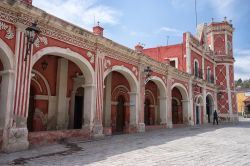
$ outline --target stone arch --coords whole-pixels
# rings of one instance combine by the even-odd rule
[[[181,104],[180,108],[182,111],[182,113],[177,113],[179,114],[178,115],[180,114],[179,118],[180,116],[181,118],[181,114],[182,114],[182,118],[183,117],[182,123],[187,124],[189,123],[189,116],[188,118],[189,112],[188,113],[189,102],[190,102],[188,98],[188,94],[187,90],[184,85],[183,85],[179,83],[174,83],[171,87],[171,98],[173,94],[172,93],[175,87],[176,88],[177,88],[181,95]],[[169,110],[172,112],[173,111],[172,108]],[[178,112],[180,111],[178,107]],[[171,106],[172,107],[172,103],[171,105]],[[172,102],[172,100],[170,101]]]
[[[184,85],[183,85],[179,83],[175,83],[171,86],[171,90],[173,90],[174,86],[175,87],[180,91],[183,98],[183,100],[188,100],[188,94],[187,90]]]
[[[94,73],[94,69],[93,68],[87,59],[86,59],[81,55],[78,53],[73,51],[68,48],[68,49],[57,47],[47,47],[40,50],[32,56],[32,68],[36,62],[42,57],[46,55],[53,55],[57,56],[62,57],[71,61],[75,63],[81,70],[82,71],[86,81],[86,83],[91,84],[95,83]]]
[[[130,86],[131,92],[137,92],[138,88],[138,83],[137,79],[131,71],[127,68],[123,66],[113,66],[111,70],[108,70],[104,72],[104,76],[103,79],[104,81],[105,79],[112,71],[116,71],[122,74],[128,81]]]
[[[43,81],[46,87],[47,92],[48,96],[51,96],[51,92],[49,84],[47,80],[41,73],[36,70],[32,69],[32,71],[33,73],[38,75]]]

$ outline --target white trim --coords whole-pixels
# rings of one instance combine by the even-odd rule
[[[174,83],[171,87],[171,93],[174,87],[175,87],[180,90],[180,91],[182,95],[183,100],[188,100],[188,94],[187,90],[184,85],[183,85],[179,83]],[[184,90],[184,94],[183,92]]]
[[[109,73],[113,72],[111,71],[116,71],[122,74],[128,81],[130,86],[131,92],[137,92],[138,90],[138,84],[139,86],[137,79],[133,73],[134,72],[132,72],[127,68],[123,66],[113,66],[112,68],[104,72],[103,79],[104,81],[105,79]]]
[[[95,73],[93,68],[88,60],[82,55],[69,49],[69,48],[66,49],[58,47],[47,47],[40,50],[35,54],[33,55],[32,60],[31,66],[33,67],[36,62],[45,55],[50,55],[59,56],[64,58],[73,62],[80,68],[83,73],[83,74],[86,79],[87,83],[94,83],[95,81]]]
[[[170,61],[174,61],[175,63],[175,68],[179,69],[178,68],[178,63],[179,65],[178,61],[178,57],[175,57],[171,58],[164,58],[164,60],[168,59]]]
[[[34,69],[32,69],[32,72],[36,74],[42,79],[45,84],[47,90],[48,96],[51,96],[51,92],[49,84],[47,80],[41,73]]]
[[[41,93],[43,92],[42,89],[42,88],[39,82],[33,78],[30,80],[33,81],[36,85],[37,83],[37,87],[38,86]]]
[[[0,38],[0,59],[3,65],[5,71],[6,70],[10,70],[14,68],[14,54],[13,52],[7,44]]]

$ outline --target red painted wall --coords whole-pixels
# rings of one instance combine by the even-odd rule
[[[153,48],[144,49],[143,52],[143,53],[152,58],[158,61],[162,62],[166,62],[167,59],[172,58],[178,58],[178,69],[182,71],[185,71],[185,64],[186,62],[184,57],[183,48],[184,47],[183,44],[175,44],[177,45],[165,46],[164,46]]]

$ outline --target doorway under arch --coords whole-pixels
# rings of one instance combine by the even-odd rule
[[[117,99],[116,114],[116,128],[115,133],[122,133],[124,129],[125,125],[125,117],[124,119],[125,115],[124,117],[125,111],[125,99],[121,94],[120,97],[119,95]]]
[[[30,90],[29,105],[28,115],[27,122],[27,128],[29,132],[32,132],[33,130],[33,123],[35,111],[36,106],[35,105],[35,97],[36,91],[33,85],[32,87],[31,85]]]
[[[145,125],[150,125],[151,112],[149,111],[151,111],[150,108],[150,100],[146,98],[145,100],[144,107],[144,121]]]
[[[195,124],[198,125],[202,124],[203,122],[203,118],[202,120],[203,114],[203,100],[201,96],[197,96],[195,102]]]
[[[174,117],[172,116],[172,123],[175,124],[189,124],[189,117],[188,108],[190,103],[189,103],[187,90],[185,86],[179,83],[174,83],[171,88],[171,97],[175,100],[170,101],[175,103],[171,103],[171,107],[173,105],[175,110],[174,111],[172,107],[171,110],[173,116],[173,111],[179,112],[174,114],[177,116]],[[178,114],[178,119],[177,117]]]
[[[214,102],[212,97],[209,93],[206,97],[206,110],[207,122],[210,123],[211,123],[211,119],[214,108]]]
[[[84,122],[83,113],[84,115],[84,88],[81,87],[76,90],[74,105],[74,129],[81,129]]]

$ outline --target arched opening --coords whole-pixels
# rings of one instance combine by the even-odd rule
[[[104,75],[104,100],[103,119],[102,119],[104,130],[104,134],[109,135],[113,133],[121,133],[121,129],[124,133],[130,132],[130,125],[137,123],[137,114],[136,110],[137,104],[137,96],[136,98],[137,92],[137,85],[136,78],[134,78],[133,73],[129,72],[127,68],[118,66],[112,68],[114,71],[109,72]],[[123,118],[123,122],[119,121]]]
[[[31,85],[34,84],[39,88],[34,95],[35,104],[35,113],[33,121],[37,121],[38,118],[40,118],[42,122],[42,127],[38,128],[33,127],[33,131],[52,130],[81,129],[85,122],[86,122],[84,114],[86,113],[91,115],[92,107],[92,98],[93,92],[92,87],[87,87],[84,85],[93,83],[91,69],[93,68],[87,64],[89,62],[85,62],[82,56],[76,53],[66,50],[58,48],[48,49],[44,49],[44,51],[36,53],[33,58]],[[93,122],[88,115],[87,123]],[[84,96],[88,96],[88,99],[84,98]],[[47,66],[42,65],[46,62]],[[44,53],[48,53],[45,56]]]
[[[195,102],[195,124],[197,125],[202,124],[203,107],[202,102],[203,104],[203,100],[201,96],[197,96]]]
[[[172,121],[173,124],[189,124],[189,120],[190,118],[188,116],[188,108],[189,102],[186,88],[182,85],[178,83],[177,83],[172,86],[171,96],[172,98],[171,103]]]
[[[146,126],[149,125],[155,125],[160,123],[160,118],[159,114],[160,110],[158,104],[159,106],[159,89],[158,87],[153,80],[149,80],[145,86],[145,92],[144,109],[144,123]]]
[[[182,97],[181,93],[178,88],[174,87],[176,88],[173,88],[172,93],[172,123],[175,124],[183,124],[183,112],[182,105],[181,100],[182,102]]]
[[[150,104],[150,100],[149,99],[145,99],[144,108],[144,121],[145,125],[150,125],[151,123],[150,122],[152,118],[151,117]]]
[[[145,91],[144,110],[144,124],[146,125],[146,129],[150,129],[151,127],[147,125],[166,125],[167,123],[167,114],[166,112],[167,108],[166,91],[166,87],[164,82],[159,77],[155,76],[151,76],[150,79],[145,86]]]
[[[214,105],[213,99],[211,95],[207,95],[206,98],[206,110],[207,122],[210,123],[211,123],[211,119],[214,108],[213,109]]]
[[[81,87],[76,90],[75,98],[74,111],[74,129],[81,129],[82,127],[83,121],[84,117],[83,119],[84,105],[84,88]]]
[[[124,117],[125,111],[125,100],[123,96],[121,94],[120,97],[119,95],[117,99],[116,114],[116,128],[115,132],[118,133],[122,133],[124,129],[125,125],[125,117],[124,119],[125,115]]]

